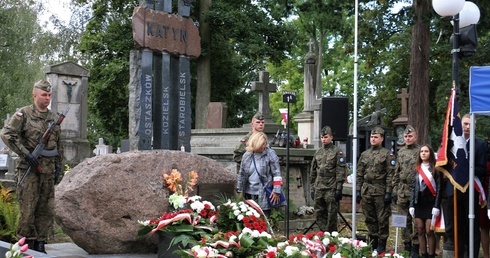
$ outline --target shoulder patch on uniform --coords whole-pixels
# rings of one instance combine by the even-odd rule
[[[342,157],[338,160],[342,163],[345,163],[345,159]]]
[[[394,160],[392,160],[391,163],[392,166],[395,166],[396,165],[396,161]]]

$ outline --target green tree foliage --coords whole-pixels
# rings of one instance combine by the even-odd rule
[[[0,24],[0,60],[0,93],[0,117],[4,120],[7,114],[11,114],[18,108],[32,103],[31,93],[34,82],[45,77],[43,70],[44,66],[63,60],[68,60],[67,49],[73,49],[74,41],[65,41],[68,38],[49,30],[48,21],[40,20],[40,14],[45,13],[47,8],[41,2],[30,0],[4,0],[0,2],[0,19],[3,21]],[[50,21],[55,22],[56,27],[61,28],[62,22],[54,15],[50,17]],[[64,34],[76,35],[72,32],[67,30]]]
[[[95,143],[97,138],[103,137],[107,144],[117,147],[121,140],[128,137],[128,130],[129,114],[128,110],[129,58],[129,54],[133,47],[131,17],[134,7],[138,5],[137,1],[90,1],[92,16],[87,23],[80,42],[79,49],[84,59],[88,60],[87,67],[91,73],[89,85],[89,135],[90,142]],[[78,1],[83,4],[88,4],[89,1]]]
[[[258,72],[267,68],[271,73],[272,81],[279,83],[279,91],[271,96],[272,116],[278,123],[281,119],[278,109],[286,106],[282,101],[282,90],[295,90],[298,102],[291,106],[290,118],[303,110],[303,80],[304,58],[309,49],[308,44],[311,37],[316,40],[315,50],[320,66],[319,72],[323,96],[347,96],[352,110],[354,78],[354,2],[334,0],[322,1],[309,1],[303,0],[235,1],[215,0],[206,16],[211,28],[211,49],[201,54],[211,56],[211,101],[222,101],[228,104],[227,127],[238,127],[248,122],[258,106],[256,93],[250,91],[251,82],[258,80]],[[92,143],[102,136],[111,145],[117,146],[121,139],[128,137],[128,111],[129,51],[134,49],[131,27],[132,10],[141,1],[121,0],[72,0],[77,7],[69,25],[61,24],[59,17],[51,16],[51,20],[56,26],[57,34],[45,31],[45,24],[37,24],[37,17],[43,6],[32,5],[33,1],[4,0],[0,2],[0,16],[3,22],[0,26],[0,99],[0,115],[4,117],[16,107],[30,103],[30,92],[33,82],[42,76],[42,67],[47,64],[68,60],[75,60],[89,69],[91,73],[89,84],[89,136]],[[403,88],[409,88],[411,28],[413,21],[413,11],[409,1],[361,0],[359,6],[358,51],[358,117],[373,113],[377,101],[388,110],[384,121],[389,125],[400,113],[400,101],[396,96]],[[430,90],[429,131],[433,145],[437,145],[451,85],[451,60],[449,38],[452,32],[452,27],[447,19],[442,19],[431,10],[430,21]],[[487,46],[489,20],[484,14],[490,12],[490,3],[481,0],[475,1],[482,13],[478,29],[480,43],[474,56],[461,59],[460,74],[461,89],[460,100],[463,113],[469,111],[468,90],[468,70],[472,65],[488,65],[490,57]],[[488,119],[482,117],[477,120],[479,138],[486,138],[490,129]],[[191,62],[192,90],[196,90],[195,62]],[[195,2],[191,8],[191,17],[197,21],[198,6]],[[398,3],[406,3],[401,9]]]
[[[401,112],[401,101],[397,97],[403,87],[409,89],[411,28],[413,21],[413,8],[408,1],[360,1],[358,34],[359,38],[358,69],[358,85],[359,117],[371,114],[375,110],[375,102],[380,102],[382,107],[386,107],[388,111],[384,118],[385,123],[394,130],[392,122]],[[298,102],[291,110],[291,117],[302,110],[303,84],[301,78],[304,66],[302,59],[308,50],[307,43],[311,36],[320,42],[319,35],[324,31],[322,66],[322,82],[323,96],[348,96],[351,110],[353,101],[354,8],[353,3],[330,1],[296,1],[293,10],[299,18],[291,21],[291,26],[298,28],[296,45],[292,47],[287,60],[283,61],[276,69],[270,69],[272,78],[281,82],[281,89],[296,90]],[[451,84],[451,48],[449,40],[453,29],[448,19],[440,18],[431,8],[431,16],[425,18],[431,20],[430,59],[429,131],[430,138],[435,148],[439,144],[442,126]],[[463,113],[469,112],[468,89],[468,72],[471,65],[487,65],[489,61],[487,44],[488,34],[484,29],[490,21],[483,14],[478,26],[478,36],[479,44],[475,56],[461,59],[460,78],[461,88],[460,101]],[[488,117],[478,117],[477,136],[481,138],[488,138]],[[275,118],[279,121],[277,107],[282,105],[280,96],[274,96],[272,104]],[[476,1],[482,14],[486,13],[490,4],[483,1]],[[322,17],[327,16],[324,21],[336,16],[336,22],[323,22]],[[405,3],[401,8],[398,4]]]
[[[37,78],[41,78],[42,63],[39,56],[42,52],[39,48],[42,39],[40,33],[41,29],[37,22],[37,15],[36,11],[32,6],[33,2],[29,1],[6,0],[0,2],[0,18],[2,21],[0,24],[0,61],[0,95],[0,115],[3,121],[8,113],[12,114],[17,108],[31,103],[30,95],[32,92],[32,86]]]
[[[213,1],[211,9],[207,16],[211,29],[212,36],[211,65],[211,79],[212,83],[211,96],[211,101],[218,101],[227,102],[228,108],[227,127],[238,127],[250,121],[258,106],[256,93],[250,91],[251,81],[258,81],[258,72],[266,68],[263,61],[267,60],[276,64],[285,59],[295,37],[295,30],[283,21],[282,5],[273,5],[271,1],[254,1],[254,3],[247,1]]]

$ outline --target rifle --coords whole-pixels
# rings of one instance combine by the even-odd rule
[[[44,149],[49,140],[50,137],[56,126],[61,124],[69,110],[70,106],[68,106],[64,113],[59,114],[58,120],[54,123],[52,123],[40,138],[39,141],[37,145],[31,154],[37,159],[40,155],[47,157],[53,157],[58,155],[59,154],[57,149],[55,150],[46,150]],[[23,175],[18,184],[18,187],[23,188],[22,185],[23,182],[29,173],[32,167],[30,165]],[[36,169],[39,173],[43,170],[42,169],[39,165]]]
[[[275,145],[276,142],[278,137],[279,137],[280,129],[278,129],[277,132],[273,138],[270,144],[271,146]]]

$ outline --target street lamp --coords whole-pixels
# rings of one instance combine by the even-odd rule
[[[480,16],[479,8],[472,2],[461,0],[433,0],[432,3],[435,12],[444,17],[451,17],[453,28],[453,32],[451,38],[452,48],[451,52],[452,56],[452,85],[456,90],[459,94],[459,59],[463,57],[472,56],[475,52],[477,43],[476,24],[479,20]]]
[[[472,2],[461,0],[432,0],[433,9],[440,15],[444,17],[451,17],[453,28],[453,32],[451,36],[451,40],[452,48],[451,52],[452,56],[452,87],[456,90],[456,94],[460,93],[459,80],[459,59],[463,57],[472,56],[476,50],[477,42],[476,23],[478,23],[480,16],[479,8]],[[470,165],[469,180],[469,210],[468,214],[469,222],[469,236],[468,257],[474,257],[474,228],[475,218],[474,195],[474,168]],[[444,250],[451,251],[458,250],[457,245],[458,241],[457,231],[454,237],[455,243],[448,242],[444,246]],[[455,213],[453,225],[456,232],[457,229],[456,224],[456,215]],[[458,253],[454,252],[454,257],[458,257]],[[458,193],[455,189],[454,196]],[[473,158],[470,156],[470,164]]]

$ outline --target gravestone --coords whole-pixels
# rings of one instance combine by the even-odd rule
[[[316,69],[316,55],[314,54],[313,47],[314,43],[312,38],[308,44],[309,48],[309,52],[305,55],[304,60],[304,94],[303,111],[295,116],[294,115],[294,119],[298,124],[298,135],[301,140],[309,140],[314,139],[317,133],[315,129],[315,109],[319,109],[319,100],[317,100],[315,91]]]
[[[0,141],[0,154],[7,155],[7,160],[6,164],[5,173],[3,176],[2,185],[5,186],[11,185],[13,190],[14,188],[15,190],[15,184],[13,181],[16,174],[16,160],[18,157],[18,155],[7,147],[1,139]],[[10,120],[11,116],[9,113],[4,121],[4,125],[6,125]]]
[[[121,140],[121,148],[120,146],[121,152],[126,152],[130,150],[129,145],[129,139],[125,139]]]
[[[93,152],[95,155],[96,156],[107,154],[113,153],[112,152],[112,146],[105,145],[104,142],[103,138],[99,138],[98,143],[93,151]]]
[[[396,119],[392,121],[395,126],[395,132],[397,139],[398,137],[397,144],[397,145],[402,146],[405,144],[403,133],[408,123],[408,103],[409,95],[407,91],[407,88],[402,88],[400,94],[397,94],[397,98],[401,100],[401,112]]]
[[[227,107],[226,103],[222,102],[210,102],[208,106],[207,113],[206,129],[217,128],[225,128],[226,126]]]
[[[44,71],[52,86],[52,95],[50,107],[52,111],[60,113],[66,113],[61,128],[62,143],[64,147],[64,161],[71,167],[73,167],[85,159],[92,156],[92,151],[87,136],[88,99],[88,79],[91,73],[87,69],[71,61],[61,63],[45,67]]]
[[[258,92],[259,96],[259,103],[258,112],[261,112],[264,117],[265,123],[273,123],[271,119],[270,112],[270,98],[269,93],[277,91],[277,84],[269,82],[269,72],[265,71],[259,71],[259,81],[252,82],[251,90]]]

